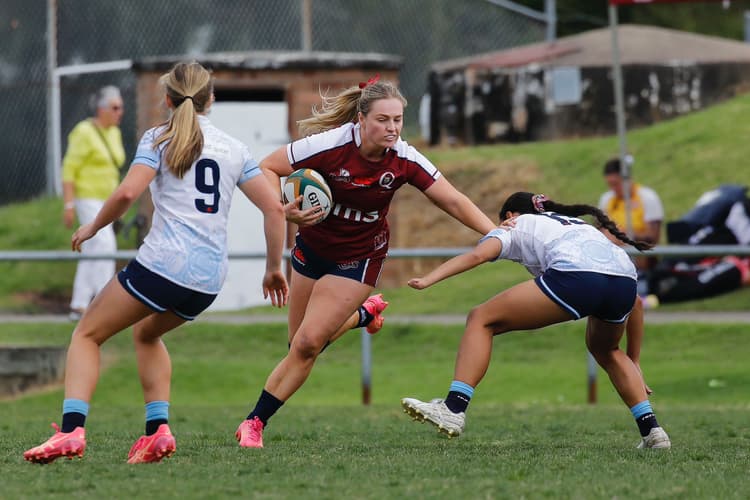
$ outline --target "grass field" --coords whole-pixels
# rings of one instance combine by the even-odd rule
[[[634,422],[600,370],[598,405],[586,405],[586,359],[581,321],[526,334],[510,334],[496,339],[493,362],[470,407],[466,434],[452,441],[440,436],[429,426],[410,422],[398,405],[400,397],[443,397],[450,382],[461,326],[389,325],[373,340],[373,405],[361,406],[359,333],[346,336],[323,355],[305,386],[282,408],[265,433],[265,450],[241,450],[232,435],[255,401],[268,373],[287,350],[284,325],[237,326],[195,323],[167,336],[174,367],[170,424],[179,444],[174,458],[156,465],[130,466],[124,463],[129,446],[142,432],[143,408],[129,334],[122,334],[104,347],[105,369],[92,404],[86,458],[40,466],[24,463],[21,452],[50,436],[49,422],[59,421],[62,396],[60,387],[0,403],[0,499],[54,497],[119,498],[141,496],[197,498],[251,497],[256,498],[747,498],[750,491],[750,415],[747,325],[649,325],[642,362],[659,420],[670,434],[674,448],[666,453],[636,451],[638,433]],[[699,113],[629,133],[630,150],[636,155],[636,178],[660,191],[670,221],[688,210],[701,192],[726,182],[750,184],[750,170],[741,168],[750,153],[750,143],[739,140],[749,128],[750,96],[743,96]],[[454,167],[504,163],[529,167],[528,188],[562,199],[595,202],[602,189],[601,162],[617,150],[615,137],[571,141],[425,151],[436,164]],[[391,304],[387,314],[462,313],[501,290],[529,277],[521,266],[506,262],[484,266],[419,293],[404,286],[383,290]],[[0,311],[41,312],[46,302],[66,305],[75,263],[0,263]],[[46,198],[0,208],[0,249],[66,249],[71,233],[61,225],[61,200]],[[0,344],[66,345],[72,328],[66,324],[4,324],[0,326]],[[667,306],[663,310],[743,310],[750,301],[749,288],[711,299]],[[451,179],[469,186],[480,173],[451,170]],[[270,312],[270,308],[258,308],[249,314]]]
[[[649,383],[655,390],[652,400],[660,422],[671,435],[674,448],[667,453],[635,451],[638,433],[632,419],[600,371],[598,405],[585,405],[585,354],[580,321],[529,333],[514,333],[496,339],[494,360],[471,405],[465,435],[452,441],[437,435],[432,427],[411,422],[397,404],[402,396],[429,398],[444,395],[451,378],[454,357],[461,326],[392,325],[373,338],[373,406],[360,405],[360,345],[357,332],[344,337],[321,357],[307,383],[275,416],[265,434],[265,450],[240,450],[232,434],[255,400],[267,374],[287,349],[284,325],[230,326],[198,323],[173,332],[166,339],[174,364],[171,424],[179,449],[172,459],[156,465],[127,466],[126,451],[142,431],[143,408],[128,334],[121,334],[103,347],[107,364],[94,399],[88,425],[89,448],[84,459],[37,466],[23,462],[21,453],[50,436],[49,421],[59,421],[62,392],[58,389],[0,403],[1,498],[63,497],[118,498],[140,495],[193,498],[245,497],[264,498],[481,498],[746,498],[750,487],[750,417],[747,331],[745,326],[652,325],[648,329],[642,363]],[[67,344],[70,325],[17,324],[0,327],[0,344]]]

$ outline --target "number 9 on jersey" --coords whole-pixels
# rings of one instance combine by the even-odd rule
[[[321,217],[315,222],[318,223],[325,219],[330,212],[333,200],[330,189],[324,178],[314,170],[305,168],[296,170],[286,178],[283,188],[283,196],[285,204],[301,196],[303,197],[300,209],[305,210],[315,207],[321,209]]]

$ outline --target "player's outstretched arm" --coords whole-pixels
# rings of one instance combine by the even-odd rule
[[[71,246],[74,251],[80,251],[81,244],[95,235],[99,230],[122,216],[132,204],[145,190],[156,175],[156,170],[146,165],[135,164],[130,167],[127,175],[116,189],[105,202],[93,222],[81,226],[73,235],[71,239]]]
[[[260,209],[264,216],[264,230],[266,242],[266,271],[263,281],[263,287],[264,299],[270,296],[273,306],[281,307],[287,303],[288,297],[288,284],[281,268],[285,234],[284,213],[279,197],[263,176],[256,176],[246,181],[239,186],[241,190],[248,198],[254,204]]]
[[[489,238],[482,242],[469,252],[452,258],[439,266],[421,278],[413,278],[408,281],[409,286],[416,289],[424,289],[442,280],[473,268],[483,263],[494,259],[499,255],[502,248],[502,243],[496,238]]]
[[[459,191],[444,177],[439,177],[424,193],[433,203],[445,212],[466,226],[484,235],[496,227],[494,223],[465,195]]]

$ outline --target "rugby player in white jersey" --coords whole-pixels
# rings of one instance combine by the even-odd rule
[[[213,126],[205,115],[214,99],[211,74],[197,62],[178,64],[160,80],[166,90],[165,101],[171,113],[166,123],[149,130],[143,135],[127,175],[107,201],[92,223],[83,225],[72,235],[72,248],[80,252],[81,244],[127,211],[133,202],[149,187],[154,205],[152,226],[136,257],[97,295],[74,330],[67,355],[62,425],[48,441],[25,452],[23,457],[30,462],[48,463],[62,456],[82,456],[86,446],[84,425],[99,373],[101,344],[129,326],[133,327],[138,366],[146,404],[146,434],[134,444],[128,456],[128,463],[155,462],[175,452],[175,442],[168,425],[171,370],[170,357],[160,336],[197,316],[211,304],[222,287],[227,270],[227,220],[233,191],[237,186],[263,212],[267,255],[266,270],[262,280],[263,293],[276,306],[285,305],[288,294],[287,282],[281,266],[285,226],[284,210],[279,198],[244,145]]]
[[[616,238],[640,250],[651,248],[649,243],[631,240],[598,208],[583,204],[565,205],[531,193],[519,192],[508,197],[500,212],[501,226],[489,232],[473,250],[449,260],[421,278],[410,279],[408,285],[419,290],[489,261],[504,259],[522,263],[535,278],[510,288],[476,307],[469,314],[457,356],[454,375],[447,397],[426,402],[411,398],[402,399],[403,409],[415,419],[429,421],[451,437],[463,433],[466,410],[476,388],[489,366],[493,336],[512,331],[537,329],[552,324],[587,317],[586,342],[589,350],[599,364],[608,374],[612,383],[636,420],[641,436],[638,448],[671,448],[670,438],[657,422],[646,393],[646,386],[639,368],[619,347],[625,323],[636,300],[636,269],[627,253],[592,226],[577,217],[590,214]]]

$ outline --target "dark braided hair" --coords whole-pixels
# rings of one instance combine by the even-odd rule
[[[577,217],[584,215],[590,215],[597,219],[598,223],[621,241],[631,245],[640,251],[651,249],[653,245],[644,241],[636,241],[629,238],[624,232],[620,231],[612,220],[598,208],[587,204],[578,204],[566,205],[548,199],[542,195],[537,195],[527,192],[516,192],[507,198],[502,207],[499,215],[501,220],[505,220],[507,212],[526,214],[534,214],[544,211],[549,211],[568,216]]]

